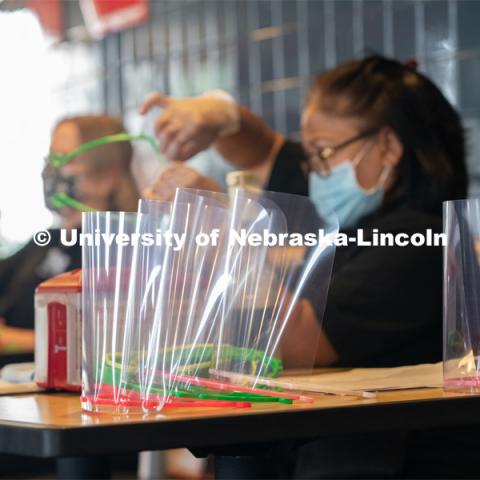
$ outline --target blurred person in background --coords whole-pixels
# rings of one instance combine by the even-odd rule
[[[140,112],[145,112],[155,105],[164,107],[154,126],[163,150],[172,159],[183,161],[212,144],[224,158],[239,168],[254,170],[266,189],[309,196],[320,216],[338,215],[340,230],[352,237],[357,229],[363,229],[365,240],[371,239],[373,230],[383,233],[442,233],[442,201],[465,198],[467,191],[464,131],[458,114],[435,85],[412,65],[377,56],[345,63],[318,76],[313,83],[302,116],[302,143],[289,141],[266,125],[259,117],[230,99],[197,97],[177,99],[157,94],[147,98]],[[316,313],[315,291],[308,292],[298,304],[285,331],[282,348],[285,362],[294,365],[301,360],[301,354],[310,339],[319,337],[315,366],[368,367],[387,367],[441,361],[442,355],[442,247],[415,246],[367,247],[351,244],[337,249],[325,312]],[[465,449],[465,462],[458,457],[448,465],[449,441],[433,442],[427,435],[399,431],[371,434],[329,437],[301,449],[295,466],[297,478],[376,478],[421,473],[421,469],[457,478],[460,465],[469,474],[469,449]],[[438,452],[443,449],[436,458],[444,458],[443,463],[423,462],[421,457]],[[164,180],[161,176],[156,187],[160,190]]]
[[[47,246],[39,246],[32,240],[14,255],[0,262],[0,352],[33,351],[34,341],[34,292],[39,283],[58,274],[81,267],[81,249],[80,245],[64,246],[60,243],[60,227],[69,230],[81,227],[81,212],[69,207],[55,208],[50,199],[51,195],[57,191],[67,193],[79,201],[97,210],[115,210],[136,211],[139,194],[130,167],[132,156],[132,145],[128,142],[119,142],[100,146],[79,155],[59,169],[46,164],[43,173],[46,206],[55,212],[59,228],[50,229],[51,240]],[[69,154],[84,143],[103,136],[126,132],[121,120],[105,115],[86,115],[66,118],[58,122],[52,133],[50,152],[58,154]]]

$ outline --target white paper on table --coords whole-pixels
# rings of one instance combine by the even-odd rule
[[[345,390],[371,391],[394,390],[422,388],[437,388],[442,386],[443,382],[443,364],[440,362],[435,364],[423,364],[391,368],[358,368],[347,370],[326,372],[318,374],[295,376],[280,376],[280,380],[290,382],[299,386],[298,390],[301,390],[308,385],[314,387],[340,391]]]
[[[8,395],[20,393],[38,392],[44,390],[38,386],[34,382],[22,383],[12,383],[0,380],[0,395]]]

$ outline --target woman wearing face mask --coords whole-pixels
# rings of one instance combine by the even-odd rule
[[[445,200],[465,197],[467,185],[464,138],[459,116],[435,85],[412,67],[378,56],[348,62],[319,76],[313,83],[302,117],[302,144],[286,140],[249,111],[218,95],[205,95],[188,99],[174,99],[154,94],[147,99],[141,110],[145,111],[155,104],[165,108],[156,123],[156,131],[164,151],[171,159],[184,160],[212,143],[227,160],[239,167],[254,170],[264,180],[265,189],[308,195],[321,215],[336,212],[343,232],[363,228],[366,241],[374,231],[389,233],[424,233],[430,228],[435,234],[442,231],[441,203]],[[320,340],[316,360],[316,365],[363,366],[390,366],[439,361],[441,357],[442,313],[442,253],[440,247],[364,247],[351,244],[347,247],[337,247],[334,269],[321,331],[315,310],[315,292],[310,292],[300,305],[285,336],[284,355],[294,363],[300,351],[298,347],[320,329]]]
[[[146,111],[153,105],[161,105],[164,109],[155,126],[163,151],[172,159],[183,161],[211,144],[229,161],[240,168],[255,170],[267,189],[309,196],[320,214],[337,213],[341,230],[353,234],[356,229],[363,228],[365,241],[370,238],[374,229],[384,233],[423,233],[430,228],[435,233],[442,232],[442,200],[465,198],[467,186],[464,135],[459,116],[435,85],[412,67],[378,56],[346,63],[319,76],[313,83],[302,117],[302,144],[286,140],[248,110],[219,95],[210,94],[187,99],[176,99],[154,94],[147,99],[141,110]],[[442,247],[364,247],[351,244],[346,247],[337,247],[334,268],[322,325],[317,320],[315,291],[308,292],[297,308],[285,333],[284,356],[294,364],[313,333],[321,332],[315,365],[383,367],[441,361],[442,355]],[[381,478],[403,475],[419,476],[441,474],[443,478],[469,474],[468,447],[456,452],[456,461],[448,465],[438,458],[452,459],[448,434],[428,432],[394,432],[330,437],[302,448],[297,461],[296,478]],[[470,438],[456,432],[453,438]]]

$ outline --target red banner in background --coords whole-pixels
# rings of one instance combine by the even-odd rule
[[[63,36],[63,11],[62,0],[28,0],[25,6],[36,13],[44,32],[60,40]]]
[[[115,32],[141,24],[148,18],[148,0],[81,0],[80,4],[87,28],[90,34],[94,37],[99,38],[104,36],[109,33]]]

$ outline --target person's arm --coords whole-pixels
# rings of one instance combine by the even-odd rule
[[[284,142],[283,136],[269,127],[263,120],[245,107],[241,106],[239,108],[240,122],[238,131],[224,136],[218,136],[214,144],[214,148],[229,162],[243,169],[257,168],[273,161],[278,150]]]
[[[5,320],[0,318],[0,354],[5,353],[33,352],[35,345],[35,334],[33,329],[26,329],[11,327],[4,325]]]
[[[163,110],[155,122],[155,133],[159,140],[162,151],[169,160],[185,161],[202,151],[212,146],[229,162],[243,169],[268,169],[284,141],[282,135],[274,131],[260,118],[244,107],[239,106],[232,101],[216,94],[207,93],[201,96],[185,98],[175,98],[155,93],[148,96],[140,108],[140,113],[144,114],[154,107],[159,107]]]
[[[300,299],[292,315],[287,324],[281,343],[281,354],[283,362],[287,368],[310,368],[312,365],[317,367],[333,365],[338,361],[338,355],[325,333],[321,328],[317,315],[310,301],[306,299]]]

